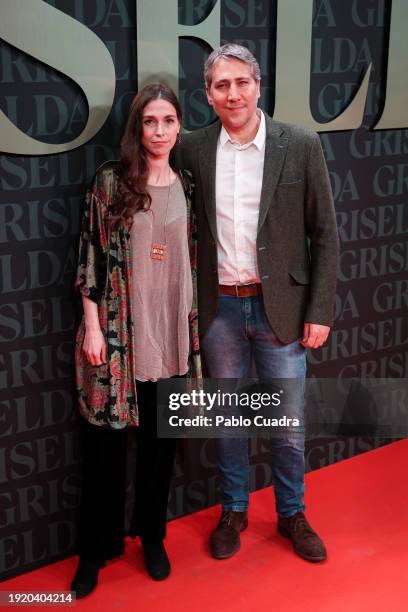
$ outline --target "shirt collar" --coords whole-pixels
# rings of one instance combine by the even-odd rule
[[[248,148],[252,145],[255,145],[259,151],[262,151],[265,144],[266,134],[266,125],[264,113],[259,108],[260,118],[260,123],[256,135],[252,141],[241,146],[238,148],[244,149]],[[219,143],[222,148],[228,142],[234,145],[237,145],[236,141],[233,141],[229,135],[226,129],[222,125],[219,137]]]

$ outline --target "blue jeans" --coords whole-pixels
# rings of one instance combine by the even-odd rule
[[[274,334],[269,324],[264,308],[262,296],[243,298],[219,295],[219,308],[216,317],[201,340],[201,348],[210,378],[250,378],[251,360],[253,356],[259,381],[277,378],[296,378],[302,381],[296,409],[304,413],[304,402],[303,393],[306,370],[306,350],[298,341],[285,345]],[[271,438],[272,470],[277,512],[281,516],[286,517],[305,510],[304,499],[304,436],[286,434],[281,437]],[[222,438],[216,440],[218,463],[221,475],[222,503],[224,509],[242,511],[248,507],[249,495],[249,474],[248,441],[244,438]]]

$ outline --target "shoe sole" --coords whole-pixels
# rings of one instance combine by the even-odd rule
[[[239,539],[238,545],[233,551],[227,554],[223,555],[216,555],[214,552],[212,546],[211,549],[212,555],[214,559],[222,560],[227,559],[235,555],[240,549],[241,545],[240,541]],[[241,533],[248,527],[247,523],[241,530],[240,528],[240,533]]]
[[[290,542],[292,543],[295,552],[302,558],[310,562],[318,562],[323,561],[327,559],[327,555],[320,556],[318,557],[314,556],[310,556],[300,553],[295,547],[292,541]],[[283,528],[279,526],[277,528],[278,533],[284,537],[290,540],[291,540],[289,533]]]
[[[91,586],[87,585],[85,589],[83,588],[84,587],[71,585],[71,591],[76,593],[75,594],[75,598],[77,599],[81,599],[88,596],[89,595],[96,589],[97,583],[95,585]]]
[[[148,574],[153,580],[158,581],[162,581],[168,578],[171,572],[169,568],[169,572],[163,575],[159,575],[152,573],[146,568]]]

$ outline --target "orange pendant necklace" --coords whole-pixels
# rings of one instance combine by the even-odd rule
[[[166,238],[166,227],[168,211],[169,204],[171,183],[170,182],[171,175],[170,174],[171,170],[169,167],[168,186],[168,190],[166,207],[165,218],[163,228],[164,238],[163,242],[152,241],[150,255],[151,259],[162,262],[164,261],[167,249]],[[153,218],[154,220],[154,213],[152,209]]]

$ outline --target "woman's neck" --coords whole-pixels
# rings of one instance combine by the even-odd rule
[[[149,158],[148,161],[148,178],[147,183],[160,186],[167,185],[173,181],[174,173],[170,167],[168,157],[164,158]]]

